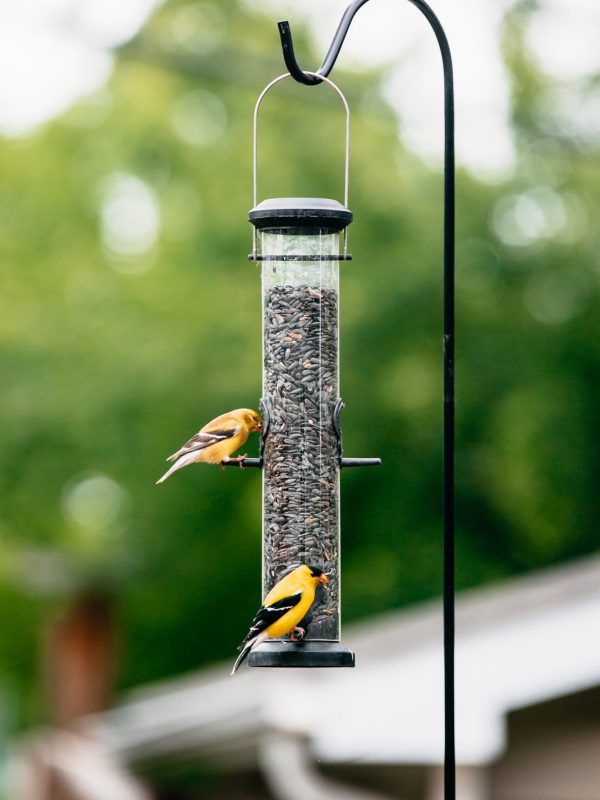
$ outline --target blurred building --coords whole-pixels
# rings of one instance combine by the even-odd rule
[[[440,605],[432,603],[370,620],[347,628],[343,640],[357,651],[356,670],[265,670],[245,668],[231,679],[227,663],[190,677],[141,689],[115,709],[92,719],[88,728],[113,755],[166,787],[187,775],[186,790],[172,789],[159,797],[302,800],[374,800],[388,797],[406,800],[438,800],[442,799],[443,689]],[[463,594],[457,604],[457,746],[458,800],[599,800],[600,788],[600,558],[595,558]]]
[[[108,597],[100,594],[88,594],[74,598],[63,617],[51,626],[44,650],[44,663],[46,671],[48,696],[52,711],[52,724],[45,729],[34,731],[21,741],[12,763],[11,799],[20,800],[149,800],[150,796],[142,785],[121,762],[117,752],[87,729],[86,718],[108,708],[114,656],[112,605]]]

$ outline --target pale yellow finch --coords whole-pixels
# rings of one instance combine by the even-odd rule
[[[217,417],[203,427],[176,452],[167,458],[168,461],[176,461],[173,465],[156,483],[162,483],[175,471],[192,463],[199,462],[218,464],[232,460],[238,463],[242,468],[242,462],[246,455],[239,456],[235,459],[230,459],[230,455],[245,443],[251,431],[260,431],[262,427],[262,421],[260,415],[255,411],[243,408],[234,410]]]

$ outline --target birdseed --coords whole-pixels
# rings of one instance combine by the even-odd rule
[[[265,448],[263,521],[264,563],[263,578],[265,595],[291,566],[303,563],[319,567],[328,573],[329,582],[324,591],[317,594],[306,639],[339,639],[338,600],[339,596],[338,554],[339,538],[338,481],[338,443],[333,424],[333,410],[338,397],[338,296],[333,289],[308,286],[275,285],[266,290],[264,298],[264,373],[263,396],[270,404],[271,422]]]

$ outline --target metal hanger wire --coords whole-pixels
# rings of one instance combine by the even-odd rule
[[[277,84],[289,77],[294,77],[288,72],[274,78],[261,92],[255,105],[253,120],[253,207],[256,207],[258,195],[257,190],[258,137],[258,114],[263,100],[267,93]],[[345,149],[344,172],[344,206],[348,209],[349,191],[349,168],[350,146],[350,111],[348,103],[341,89],[329,78],[322,76],[319,81],[328,84],[337,94],[341,98],[345,111]],[[257,229],[253,225],[252,258],[256,261],[257,251]],[[343,255],[346,259],[348,255],[348,238],[346,226],[343,233]],[[310,76],[316,76],[316,73],[305,73]]]

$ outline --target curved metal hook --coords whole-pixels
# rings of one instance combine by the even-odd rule
[[[369,0],[354,0],[344,12],[327,53],[320,67],[313,74],[305,72],[299,67],[295,54],[290,26],[288,21],[282,21],[278,24],[284,60],[288,71],[295,80],[306,85],[316,85],[322,82],[320,76],[327,77],[333,69],[351,23],[357,12]],[[434,31],[439,43],[446,68],[446,62],[450,60],[449,48],[444,31],[434,12],[424,0],[408,0],[420,10],[428,20]]]
[[[322,64],[315,73],[327,77],[333,68],[350,25],[356,13],[368,0],[353,0],[344,13]],[[296,81],[309,85],[315,85],[322,82],[319,77],[308,74],[301,70],[295,57],[291,32],[289,22],[283,21],[278,23],[284,59],[289,72]]]

